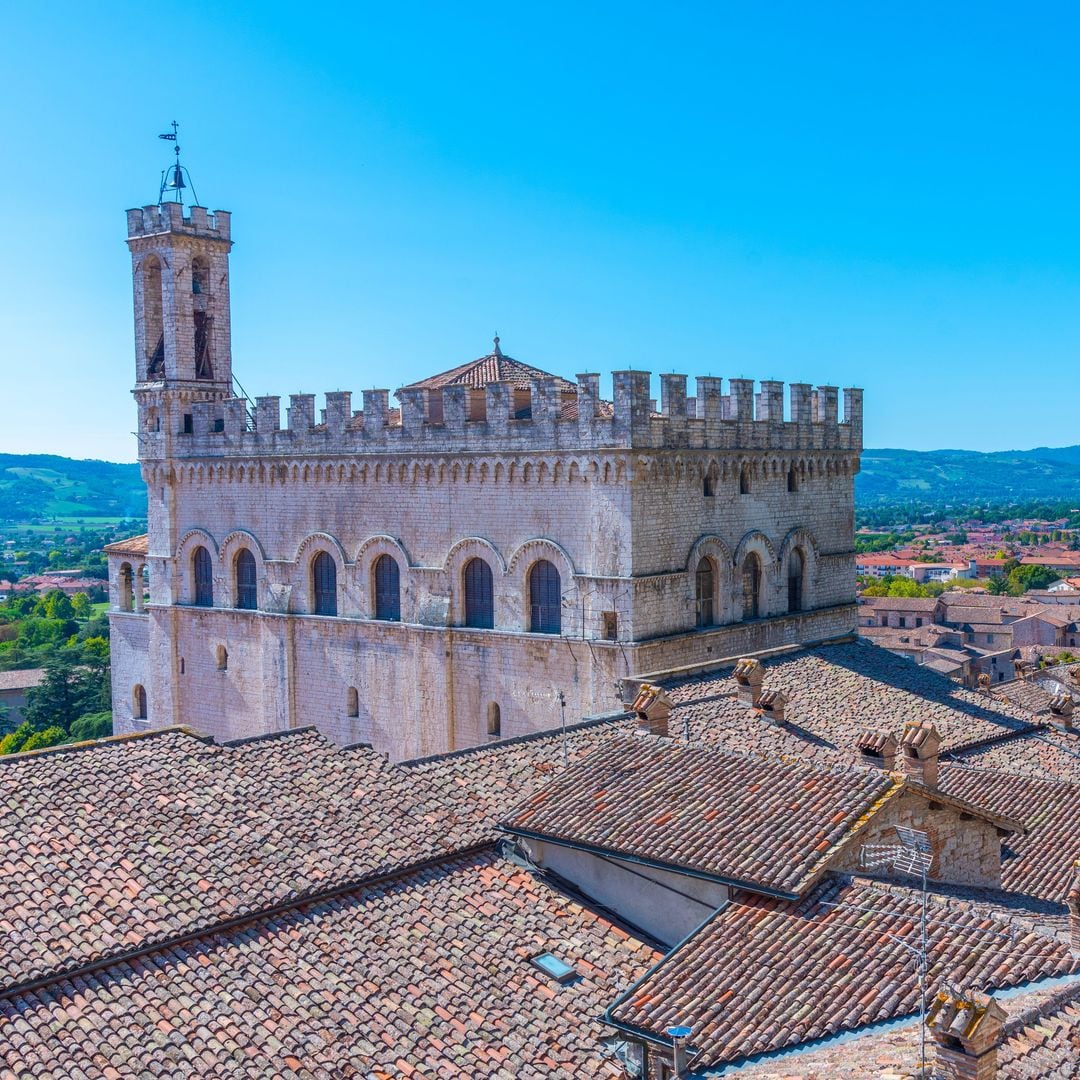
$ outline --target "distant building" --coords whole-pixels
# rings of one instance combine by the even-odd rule
[[[27,703],[27,692],[41,684],[46,673],[43,668],[0,672],[0,709],[8,710],[6,714],[0,716],[0,730],[12,730],[22,722],[22,711]]]

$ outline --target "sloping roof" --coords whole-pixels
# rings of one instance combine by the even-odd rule
[[[192,1076],[295,1080],[409,1077],[617,1077],[599,1041],[611,1032],[598,1019],[612,999],[660,956],[610,923],[489,851],[256,921],[227,934],[215,933],[0,1003],[0,1073],[50,1080],[112,1080],[123,1075],[189,1080]],[[533,968],[528,958],[548,950],[577,970],[578,978],[562,986]]]
[[[114,554],[148,555],[148,533],[105,545],[103,550],[107,553]]]
[[[481,389],[489,383],[498,382],[510,383],[515,389],[527,389],[531,380],[554,378],[560,391],[577,393],[577,385],[565,379],[519,361],[502,353],[497,336],[492,352],[475,360],[408,385],[405,389],[421,389],[436,390],[448,386],[461,385]]]
[[[1049,725],[1029,733],[960,752],[951,759],[957,763],[979,769],[1013,773],[1042,780],[1058,780],[1080,785],[1080,728],[1069,731]]]
[[[918,1011],[918,978],[911,954],[901,943],[914,944],[919,929],[920,891],[844,877],[829,877],[802,900],[794,902],[756,897],[730,903],[646,975],[608,1011],[610,1020],[666,1043],[665,1028],[676,1023],[693,1026],[691,1070],[741,1059]],[[933,992],[945,977],[974,990],[1007,987],[1080,968],[1065,944],[1010,922],[990,905],[933,895],[928,914],[929,986]]]
[[[1023,1022],[1006,1024],[1003,1043],[999,1046],[997,1080],[1070,1080],[1076,1076],[1080,1059],[1080,982],[1060,995],[1052,1007],[1039,1010]]]
[[[757,889],[791,895],[799,894],[856,826],[877,805],[903,788],[903,783],[879,771],[836,770],[757,759],[641,735],[616,737],[585,759],[570,766],[511,813],[502,826],[510,832],[588,848],[665,867],[676,868]]]
[[[438,826],[445,815],[417,778],[405,778],[376,753],[343,755],[314,728],[222,748],[182,730],[169,729],[136,737],[0,759],[0,864],[4,879],[4,903],[0,911],[0,988],[156,942],[445,855],[456,847]]]
[[[765,686],[784,690],[787,697],[784,728],[799,733],[821,750],[847,756],[859,730],[865,727],[882,728],[898,734],[905,722],[914,715],[934,725],[941,737],[944,751],[1016,732],[1030,730],[1034,718],[1022,708],[962,686],[944,676],[872,644],[862,641],[797,651],[765,660]],[[687,706],[700,727],[710,721],[719,742],[740,750],[738,743],[726,739],[724,728],[733,719],[745,725],[747,708],[735,700],[736,685],[730,666],[700,675],[663,681],[676,707],[671,718],[671,731],[679,731]],[[768,730],[762,732],[762,749],[767,752]]]
[[[889,610],[906,611],[933,612],[938,605],[938,599],[929,597],[891,597],[861,596],[858,602],[860,607]]]
[[[46,671],[42,668],[34,668],[0,672],[0,691],[8,691],[28,689],[38,686],[43,681]]]
[[[1063,904],[1069,886],[1072,864],[1080,847],[1080,785],[1047,779],[1036,779],[1011,773],[951,764],[939,769],[939,787],[945,793],[965,800],[1022,823],[1027,831],[1003,839],[1002,862],[1002,888]]]

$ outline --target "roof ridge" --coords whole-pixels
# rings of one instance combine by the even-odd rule
[[[10,754],[0,756],[0,764],[42,756],[81,752],[92,749],[170,733],[180,733],[191,737],[202,743],[217,746],[212,737],[196,730],[188,725],[172,725],[165,727],[117,734],[70,744],[63,744]]]

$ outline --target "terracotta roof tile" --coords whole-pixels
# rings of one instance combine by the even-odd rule
[[[375,1077],[617,1077],[617,1071],[600,1042],[610,1031],[598,1020],[604,1007],[660,957],[657,952],[488,851],[251,923],[226,934],[215,933],[69,981],[0,1001],[0,1073],[54,1080],[151,1075],[181,1080],[197,1075],[262,1080],[265,1076],[314,1078]],[[575,980],[561,986],[536,970],[527,960],[548,950],[579,971]]]
[[[148,534],[144,534],[106,545],[103,550],[108,553],[117,554],[148,555]]]
[[[0,691],[6,691],[28,689],[38,686],[44,680],[45,672],[44,668],[33,668],[0,672]]]
[[[790,895],[801,891],[857,823],[879,800],[901,789],[902,783],[879,771],[836,770],[770,761],[639,735],[618,737],[566,770],[520,805],[503,824],[509,831],[591,848],[664,866],[682,868],[731,882]]]
[[[73,749],[0,758],[0,866],[6,898],[0,912],[0,988],[104,957],[446,854],[458,846],[437,827],[448,817],[444,808],[415,778],[405,777],[374,752],[345,755],[312,729],[223,748],[176,729]]]
[[[956,765],[942,765],[939,774],[939,787],[945,793],[963,799],[1024,824],[1026,833],[1012,836],[1003,839],[1002,885],[1005,890],[1063,903],[1070,880],[1072,862],[1080,848],[1080,785],[978,768]]]
[[[692,1070],[738,1060],[917,1011],[918,984],[915,966],[901,942],[918,932],[920,904],[919,890],[894,886],[884,889],[866,880],[830,876],[799,903],[756,897],[730,903],[630,989],[609,1012],[610,1019],[664,1039],[665,1028],[676,1023],[691,1025]],[[930,989],[948,977],[972,989],[1007,987],[1080,968],[1065,944],[1014,924],[991,906],[934,894],[929,909]]]

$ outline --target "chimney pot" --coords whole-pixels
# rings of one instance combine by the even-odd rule
[[[931,724],[918,721],[908,721],[904,726],[900,741],[900,746],[903,770],[907,778],[929,787],[935,787],[937,783],[940,736]]]
[[[896,768],[896,759],[898,744],[895,736],[880,730],[865,728],[858,733],[856,744],[862,764],[891,772]]]
[[[750,706],[756,707],[759,702],[764,676],[764,669],[760,661],[752,658],[742,658],[736,664],[734,670],[734,676],[738,685],[737,696],[739,701]]]
[[[1074,703],[1070,694],[1066,693],[1055,694],[1050,700],[1049,707],[1052,715],[1060,719],[1064,727],[1072,727],[1073,721]]]
[[[775,688],[762,688],[759,693],[757,705],[768,720],[774,724],[781,724],[785,718],[786,695],[783,690]]]
[[[640,688],[631,708],[637,716],[637,733],[664,736],[668,736],[668,724],[671,708],[670,698],[662,688],[644,682]]]
[[[997,1073],[997,1049],[1002,1037],[1002,1030],[1007,1014],[991,996],[972,993],[949,993],[941,990],[931,1003],[927,1014],[926,1023],[936,1044],[936,1075],[945,1080],[993,1080]]]

